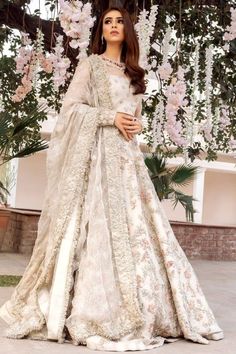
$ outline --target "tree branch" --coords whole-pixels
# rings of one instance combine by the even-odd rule
[[[36,39],[37,29],[40,28],[44,35],[44,44],[45,50],[51,52],[53,47],[55,46],[56,35],[63,35],[64,39],[63,43],[66,54],[74,66],[77,62],[76,56],[78,55],[78,50],[71,48],[68,44],[67,36],[64,34],[63,30],[58,21],[53,21],[41,19],[39,16],[27,14],[21,7],[13,3],[7,2],[9,1],[0,0],[0,26],[4,25],[9,27],[13,29],[17,29],[20,31],[28,33],[30,38],[34,41]]]

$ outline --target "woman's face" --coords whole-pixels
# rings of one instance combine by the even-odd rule
[[[115,10],[110,10],[105,16],[103,20],[103,35],[106,42],[118,42],[122,43],[124,39],[124,26],[122,14],[119,11]]]

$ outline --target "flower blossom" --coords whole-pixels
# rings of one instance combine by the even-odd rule
[[[230,9],[231,15],[231,21],[230,26],[228,26],[226,27],[226,31],[223,37],[224,40],[226,41],[230,41],[236,38],[236,8],[231,7]]]
[[[182,146],[186,145],[186,141],[182,134],[183,127],[182,126],[181,121],[176,119],[177,114],[179,108],[182,108],[186,106],[188,102],[185,98],[186,92],[186,84],[184,80],[184,72],[183,68],[179,66],[177,74],[177,78],[172,78],[170,85],[167,88],[165,95],[167,97],[166,110],[166,117],[167,119],[165,128],[171,140],[178,146]]]
[[[161,79],[164,80],[168,80],[173,71],[172,67],[171,67],[170,63],[167,62],[163,64],[158,66],[158,72],[160,76]]]
[[[94,16],[92,19],[91,14],[92,8],[90,3],[83,4],[82,1],[76,0],[70,3],[63,1],[65,0],[60,0],[60,10],[59,17],[61,25],[66,35],[71,38],[69,45],[74,49],[80,48],[80,53],[77,58],[80,59],[86,56],[86,51],[89,44],[90,31],[94,24],[95,18]]]

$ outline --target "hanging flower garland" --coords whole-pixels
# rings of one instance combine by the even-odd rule
[[[44,36],[41,30],[37,28],[37,38],[33,43],[27,34],[21,32],[22,40],[22,47],[19,48],[19,54],[16,60],[16,72],[23,75],[21,81],[21,85],[18,86],[12,98],[13,102],[21,102],[26,96],[34,87],[36,90],[39,83],[38,73],[40,69],[41,69],[48,73],[52,73],[52,65],[49,59],[45,57],[44,50]]]
[[[163,40],[160,46],[162,49],[162,60],[160,64],[156,66],[156,72],[160,81],[156,94],[152,93],[149,98],[145,101],[145,106],[147,114],[147,127],[145,131],[145,138],[153,151],[159,150],[169,146],[176,147],[176,151],[183,153],[187,160],[189,156],[189,151],[194,151],[196,145],[204,148],[209,154],[214,153],[218,145],[222,146],[222,133],[224,138],[223,145],[227,144],[230,149],[234,150],[236,146],[233,130],[230,134],[230,112],[227,106],[224,102],[219,103],[218,107],[214,105],[214,112],[212,104],[212,94],[213,90],[212,81],[214,56],[213,53],[213,44],[206,49],[205,56],[205,89],[202,93],[202,83],[199,79],[200,65],[200,43],[196,43],[194,55],[188,65],[184,62],[185,68],[180,64],[175,74],[168,58],[173,58],[173,53],[170,52],[171,34],[172,29],[168,26],[163,36]],[[187,100],[187,87],[191,94]],[[185,74],[188,74],[188,81],[186,83]],[[215,99],[217,90],[214,91]],[[193,78],[189,83],[189,77]]]
[[[60,6],[60,10],[59,17],[61,25],[66,35],[71,38],[69,42],[70,46],[75,49],[79,48],[80,50],[79,54],[76,59],[81,59],[87,56],[87,49],[89,45],[89,41],[91,33],[91,29],[93,26],[95,21],[95,17],[91,17],[92,6],[89,2],[85,4],[81,1],[75,0],[71,2],[67,2],[63,0],[59,0]]]
[[[211,142],[213,138],[212,133],[213,124],[212,123],[212,113],[211,100],[212,82],[212,78],[213,58],[213,47],[211,44],[206,50],[206,66],[205,87],[206,107],[206,121],[203,125],[202,127],[202,131],[204,134],[205,139],[207,142]]]
[[[185,128],[183,120],[187,112],[187,107],[188,101],[186,98],[186,84],[184,75],[185,71],[180,64],[177,71],[173,76],[173,69],[168,61],[169,50],[170,46],[169,43],[171,39],[171,28],[168,27],[164,36],[163,42],[161,46],[163,49],[163,59],[161,64],[156,68],[161,82],[158,95],[158,99],[156,99],[156,95],[151,95],[151,101],[154,102],[155,107],[153,113],[151,113],[151,119],[150,123],[151,135],[150,140],[153,150],[160,146],[169,139],[169,145],[173,144],[179,147],[184,147],[187,145],[187,141],[184,135],[185,132]],[[178,116],[180,107],[182,110],[182,118]],[[149,99],[145,102],[148,107],[149,106]],[[170,83],[168,82],[172,75]]]
[[[44,37],[42,31],[38,28],[36,41],[32,42],[27,34],[21,32],[22,40],[22,46],[19,50],[19,54],[16,60],[16,72],[22,74],[21,84],[17,88],[11,99],[15,102],[21,102],[32,89],[33,87],[37,90],[39,83],[38,73],[40,69],[48,73],[53,73],[52,78],[55,90],[58,91],[59,87],[64,86],[70,75],[67,71],[70,66],[70,59],[62,55],[64,51],[63,44],[63,36],[58,36],[56,42],[56,46],[47,58],[44,52]],[[91,18],[91,4],[89,3],[84,4],[80,1],[74,1],[71,3],[60,0],[61,10],[59,17],[60,18],[62,27],[67,35],[72,38],[69,44],[72,48],[80,48],[80,52],[77,58],[80,59],[87,56],[87,48],[89,44],[90,31],[96,18]]]
[[[224,130],[227,126],[230,126],[231,122],[229,116],[229,109],[226,105],[222,105],[221,108],[221,113],[219,122],[219,126],[220,130]]]
[[[156,108],[153,116],[152,127],[153,144],[152,145],[155,152],[156,147],[162,143],[162,135],[164,122],[165,110],[163,99],[164,98],[160,97],[160,100]]]
[[[224,34],[223,39],[226,41],[231,41],[235,39],[236,37],[236,8],[231,7],[230,9],[231,17],[231,21],[230,26],[227,26],[226,28],[226,32]]]
[[[1,88],[2,84],[2,80],[0,80],[0,114],[2,111],[3,113],[5,109],[4,108],[2,97],[2,95],[1,90],[2,92]]]
[[[172,142],[173,142],[178,146],[186,146],[186,140],[183,135],[183,127],[180,120],[177,120],[177,114],[179,108],[183,108],[188,105],[188,101],[186,98],[186,85],[184,77],[184,69],[179,65],[177,73],[177,77],[172,78],[170,85],[167,88],[165,95],[167,99],[165,110],[166,110],[166,123],[165,128]]]
[[[68,77],[69,77],[69,73],[67,71],[70,66],[70,59],[64,56],[63,55],[64,50],[63,45],[63,36],[59,35],[56,40],[56,44],[52,53],[50,54],[49,59],[52,65],[53,69],[53,74],[52,79],[54,84],[54,88],[57,92],[59,88],[59,87],[64,86]]]
[[[152,5],[149,13],[146,9],[143,9],[140,13],[138,17],[138,21],[135,25],[135,29],[137,33],[139,42],[140,53],[140,57],[139,64],[142,67],[147,70],[151,69],[150,65],[148,63],[148,57],[150,50],[151,38],[154,32],[156,20],[157,13],[158,9],[158,5]]]
[[[17,58],[16,59],[16,72],[24,75],[21,80],[21,85],[18,86],[16,90],[14,95],[11,98],[13,102],[19,102],[23,100],[26,96],[32,89],[32,83],[34,71],[35,57],[35,52],[32,46],[32,42],[29,37],[28,34],[22,33],[21,32],[22,40],[22,46],[19,50],[19,54]]]
[[[198,84],[199,76],[199,50],[200,46],[198,42],[197,43],[195,48],[194,59],[194,75],[192,92],[191,97],[191,107],[186,111],[190,114],[186,117],[187,126],[186,139],[187,137],[189,146],[193,146],[195,137],[197,136],[198,132],[198,124],[196,120],[197,114],[197,109],[196,107],[198,90],[199,82]]]
[[[44,35],[42,31],[38,29],[37,34],[37,39],[35,45],[35,50],[38,61],[39,66],[41,69],[47,73],[52,73],[53,68],[50,59],[46,57],[46,55],[44,52]]]
[[[160,79],[163,80],[168,80],[170,77],[173,71],[173,70],[170,63],[168,62],[168,58],[170,47],[169,43],[171,39],[171,28],[169,25],[164,36],[163,42],[161,47],[163,55],[162,64],[160,65],[158,65],[158,69],[157,70],[159,74]]]

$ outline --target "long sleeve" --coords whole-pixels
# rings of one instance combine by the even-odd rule
[[[100,106],[96,106],[94,101],[93,88],[91,82],[91,70],[88,58],[86,58],[79,63],[75,71],[74,75],[64,98],[62,106],[62,111],[65,110],[78,111],[85,112],[93,110],[93,111],[97,112],[97,120],[98,126],[114,125],[116,110],[108,109]]]
[[[137,106],[135,113],[135,117],[138,118],[138,119],[141,124],[142,125],[141,130],[139,134],[143,131],[143,126],[144,128],[143,124],[142,113],[142,99],[143,95],[141,95],[141,97]]]

